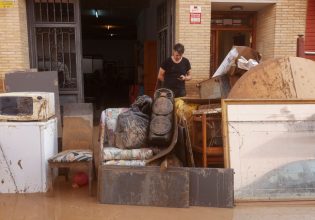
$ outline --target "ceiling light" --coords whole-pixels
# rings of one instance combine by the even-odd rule
[[[98,18],[99,16],[98,10],[96,8],[95,10],[95,17]]]
[[[243,6],[237,5],[233,5],[235,6],[232,6],[229,8],[233,11],[242,11],[243,10]]]

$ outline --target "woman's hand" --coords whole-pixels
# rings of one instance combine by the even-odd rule
[[[186,76],[182,75],[178,78],[178,79],[182,81],[185,81],[186,80]]]

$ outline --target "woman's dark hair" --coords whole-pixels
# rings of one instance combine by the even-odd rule
[[[183,44],[178,43],[174,45],[173,50],[177,52],[181,55],[183,54],[185,49]]]

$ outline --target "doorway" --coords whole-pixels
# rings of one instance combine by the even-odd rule
[[[128,107],[135,97],[142,94],[151,94],[154,90],[155,84],[159,63],[171,54],[171,50],[174,40],[175,0],[80,0],[28,0],[28,17],[30,38],[31,67],[36,68],[40,71],[57,71],[60,91],[61,103],[70,102],[93,102],[97,108],[120,107]]]
[[[224,59],[233,46],[247,46],[255,49],[256,45],[255,33],[256,23],[256,12],[232,12],[234,13],[226,12],[212,12],[211,29],[211,56],[210,60],[211,64],[210,73],[210,77],[211,77]]]
[[[86,102],[93,102],[97,109],[113,108],[118,107],[128,107],[138,95],[147,94],[151,93],[154,88],[157,74],[160,57],[169,56],[170,50],[164,48],[170,46],[172,25],[171,24],[171,10],[169,2],[175,2],[171,0],[105,0],[101,1],[97,0],[81,0],[82,47],[83,59],[84,96]],[[161,29],[161,21],[163,26]]]

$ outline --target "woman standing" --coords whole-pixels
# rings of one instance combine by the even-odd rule
[[[184,57],[183,58],[184,50],[185,50],[183,45],[179,43],[177,43],[173,48],[173,52],[171,57],[167,58],[162,64],[159,70],[158,76],[158,80],[162,82],[162,86],[161,87],[169,89],[173,91],[175,98],[177,97],[181,97],[186,96],[185,80],[186,81],[188,81],[192,79],[191,74],[191,65],[188,59]]]

